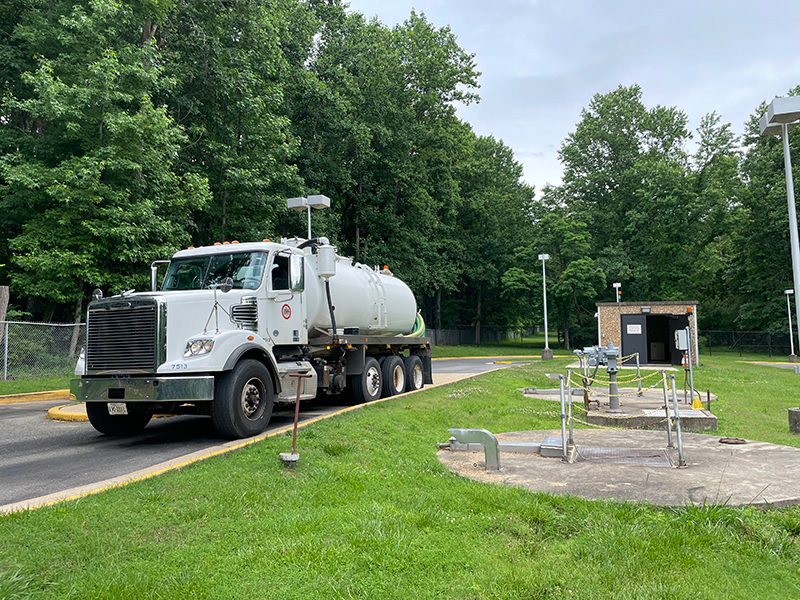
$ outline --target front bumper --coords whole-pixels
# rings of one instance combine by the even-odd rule
[[[185,377],[86,378],[70,380],[70,397],[78,402],[189,402],[214,400],[214,376],[192,376]]]

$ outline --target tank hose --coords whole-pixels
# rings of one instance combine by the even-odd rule
[[[425,330],[425,325],[424,321],[420,312],[418,312],[417,315],[414,328],[411,333],[408,334],[404,337],[423,337]]]
[[[335,312],[334,306],[332,304],[329,283],[329,279],[325,279],[325,285],[327,300],[329,308],[331,320],[332,328],[332,337],[336,339],[337,331],[334,312]]]

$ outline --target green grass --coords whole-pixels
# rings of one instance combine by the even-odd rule
[[[312,425],[299,433],[300,462],[294,471],[283,470],[276,455],[291,447],[291,438],[283,435],[161,476],[74,501],[0,518],[0,599],[6,580],[20,598],[333,598],[585,599],[800,598],[800,508],[762,512],[719,504],[673,510],[652,506],[537,494],[520,489],[475,482],[450,473],[436,458],[435,442],[447,440],[449,427],[484,427],[493,431],[558,428],[558,409],[552,402],[521,397],[517,388],[550,385],[543,372],[563,369],[572,358],[512,367],[471,380],[378,404]],[[774,385],[788,396],[795,382],[781,370],[741,365],[720,356],[720,364],[705,360],[697,375],[698,385],[720,386],[719,417],[729,433],[748,423],[738,412],[746,409],[770,422],[760,430],[764,437],[783,436],[785,410],[759,395]]]
[[[39,392],[65,389],[69,389],[70,381],[73,377],[67,376],[54,378],[23,380],[0,381],[0,396],[5,395]]]
[[[544,334],[540,333],[530,337],[524,337],[521,342],[519,338],[515,340],[507,340],[500,342],[485,342],[478,346],[473,344],[453,346],[433,346],[433,358],[449,358],[495,356],[527,356],[540,357],[544,345]],[[554,355],[564,357],[573,356],[570,350],[555,350]],[[555,339],[551,335],[551,340]]]

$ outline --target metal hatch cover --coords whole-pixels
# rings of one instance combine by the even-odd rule
[[[578,446],[576,449],[575,462],[637,465],[646,466],[669,467],[673,466],[665,449],[641,449],[612,447]]]

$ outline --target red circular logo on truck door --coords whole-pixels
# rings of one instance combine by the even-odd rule
[[[289,305],[288,304],[284,304],[281,310],[283,318],[288,320],[291,316],[291,309]]]

